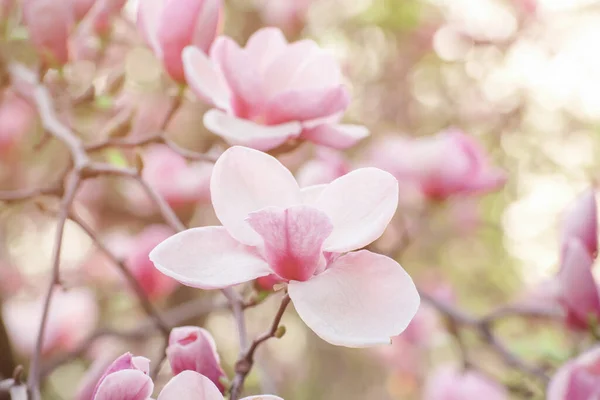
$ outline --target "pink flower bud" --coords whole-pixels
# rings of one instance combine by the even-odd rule
[[[138,14],[138,26],[147,42],[152,48],[157,57],[162,61],[166,70],[172,78],[178,82],[185,82],[182,61],[182,51],[187,45],[192,45],[207,53],[218,33],[222,11],[222,0],[147,0],[140,2]]]
[[[95,327],[98,316],[97,305],[93,294],[90,290],[83,288],[76,288],[65,291],[59,289],[55,290],[52,298],[42,350],[45,355],[57,351],[68,351],[78,345]],[[11,299],[3,303],[3,315],[7,330],[13,344],[20,353],[27,355],[32,354],[36,341],[43,310],[44,299],[40,297],[34,300],[26,301]]]
[[[581,242],[592,258],[596,256],[598,249],[598,227],[597,207],[594,188],[590,188],[581,194],[567,209],[564,214],[563,218],[561,236],[561,246],[563,250],[566,245],[571,239],[575,239]]]
[[[257,289],[267,291],[271,291],[273,290],[275,285],[281,283],[286,282],[280,278],[276,275],[275,274],[271,274],[266,276],[257,278],[254,282]]]
[[[52,0],[25,0],[23,6],[23,16],[25,24],[29,30],[31,41],[36,48],[41,58],[47,63],[52,66],[61,66],[65,64],[69,61],[69,37],[74,21],[73,10],[69,2]]]
[[[153,392],[153,384],[152,379],[148,376],[149,370],[149,360],[143,357],[135,357],[130,353],[125,353],[114,361],[106,370],[97,383],[92,399],[97,400],[147,400]]]
[[[415,186],[426,196],[433,199],[443,200],[453,195],[465,195],[478,194],[497,190],[504,185],[506,178],[504,172],[490,166],[484,151],[473,139],[462,132],[457,130],[448,130],[431,137],[419,138],[405,138],[397,136],[387,137],[375,144],[371,150],[370,164],[386,170],[395,175],[401,184]]]
[[[556,372],[549,385],[547,395],[547,400],[588,400],[600,398],[600,348],[597,347],[582,354],[578,357],[566,363]]]
[[[177,287],[178,283],[174,280],[159,272],[150,261],[148,256],[151,250],[162,241],[174,234],[172,230],[166,226],[158,225],[153,225],[148,227],[136,236],[129,245],[129,249],[126,264],[148,297],[152,299],[163,297],[171,293]]]
[[[559,300],[567,314],[567,323],[571,328],[578,329],[588,329],[591,317],[600,318],[600,297],[598,292],[598,288],[591,271],[593,260],[581,242],[575,239],[571,239],[566,245],[562,255],[561,266],[557,282],[559,286],[558,291]]]
[[[476,399],[495,400],[507,400],[509,397],[505,388],[501,385],[495,382],[483,375],[475,371],[461,371],[455,368],[446,366],[438,369],[430,376],[426,382],[422,399],[425,400],[453,400],[457,399],[466,400]]]
[[[220,360],[214,340],[210,333],[204,329],[198,327],[188,326],[175,328],[172,330],[169,339],[169,345],[166,351],[172,370],[175,375],[187,370],[195,371],[209,378],[219,389],[223,394],[225,387],[221,381],[221,378],[226,376],[220,365]]]

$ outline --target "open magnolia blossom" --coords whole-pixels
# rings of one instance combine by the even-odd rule
[[[509,395],[504,386],[473,370],[463,371],[457,368],[450,366],[445,366],[437,369],[428,379],[425,385],[423,400],[474,400],[478,399],[485,400],[505,400],[509,399]]]
[[[600,348],[596,347],[582,354],[578,357],[568,362],[559,369],[552,379],[549,385],[547,395],[547,400],[595,400],[600,399]]]
[[[347,148],[368,135],[368,130],[362,126],[338,124],[350,101],[350,96],[342,81],[342,76],[339,66],[332,55],[320,48],[313,40],[303,40],[289,44],[278,28],[262,28],[250,37],[245,48],[241,48],[229,37],[218,37],[211,48],[209,57],[200,48],[188,46],[183,51],[183,65],[187,82],[198,96],[216,107],[205,114],[204,123],[207,129],[220,136],[230,143],[244,145],[265,151],[276,147],[293,138],[301,138],[330,147]]]
[[[154,383],[148,374],[149,370],[149,360],[143,357],[135,357],[127,352],[115,360],[106,370],[96,385],[92,400],[150,400],[154,389]],[[210,379],[194,371],[183,371],[168,382],[158,396],[157,400],[225,400],[221,392]],[[279,397],[270,395],[249,396],[241,400],[284,400]]]
[[[289,295],[300,317],[320,337],[333,344],[354,347],[362,347],[390,342],[390,337],[400,334],[414,316],[419,306],[419,296],[411,278],[398,263],[391,258],[364,250],[352,252],[369,244],[381,236],[396,210],[398,198],[398,183],[389,173],[373,168],[358,169],[335,180],[327,185],[310,186],[301,190],[292,174],[272,156],[252,149],[236,146],[225,151],[215,164],[211,181],[211,196],[215,213],[223,225],[195,228],[176,234],[157,246],[150,254],[151,259],[160,271],[186,285],[204,289],[224,288],[272,274],[286,282]]]
[[[566,210],[563,217],[561,235],[561,245],[563,252],[571,239],[579,240],[584,246],[590,257],[594,258],[598,250],[598,218],[597,207],[594,188],[590,188],[583,192]]]

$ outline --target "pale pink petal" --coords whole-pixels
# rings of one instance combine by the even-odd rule
[[[195,30],[194,30],[191,43],[202,50],[203,52],[208,53],[219,31],[222,21],[223,7],[222,0],[204,0],[202,8],[198,16],[197,17]]]
[[[279,28],[267,27],[257,30],[248,40],[245,49],[253,64],[256,66],[259,73],[263,74],[267,66],[284,51],[287,45],[287,40]]]
[[[139,2],[139,5],[137,19],[137,24],[138,28],[141,32],[144,39],[152,48],[155,54],[160,58],[162,58],[162,50],[157,38],[157,32],[160,21],[160,17],[164,6],[165,0],[144,0]]]
[[[98,387],[95,395],[94,400],[148,400],[152,393],[154,385],[149,376],[138,370],[130,369],[115,372],[105,377]]]
[[[222,227],[200,227],[186,230],[168,238],[160,244],[150,253],[149,257],[158,269],[164,274],[188,286],[206,289],[213,289],[222,288],[249,281],[272,273],[265,261],[251,251],[252,249],[239,243]]]
[[[560,297],[569,314],[571,321],[582,328],[587,326],[590,315],[600,316],[600,298],[597,287],[592,274],[591,268],[593,260],[581,243],[580,241],[573,239],[568,242],[564,252],[559,275],[559,281],[561,286]]]
[[[171,379],[164,387],[160,393],[157,400],[224,400],[223,396],[219,390],[211,380],[204,376],[194,371],[184,371]]]
[[[315,127],[305,129],[302,133],[302,137],[312,142],[322,145],[338,149],[346,149],[353,146],[361,140],[369,136],[369,132],[367,128],[359,125],[341,124],[322,124]]]
[[[264,239],[264,246],[265,256],[272,270],[279,276],[285,279],[303,281],[309,279],[318,267],[322,254],[322,244],[332,231],[333,227],[329,218],[324,212],[310,206],[298,205],[286,209],[278,207],[269,207],[249,214],[247,220],[250,225]]]
[[[296,73],[291,81],[289,82],[288,89],[292,90],[297,89],[303,90],[306,89],[317,89],[340,83],[342,75],[339,65],[332,54],[318,47],[318,51],[312,52],[311,57],[307,57],[305,62],[299,65]]]
[[[291,281],[288,286],[289,294],[300,317],[316,334],[329,343],[351,347],[365,347],[374,345],[391,343],[391,337],[398,335],[405,329],[416,313],[419,306],[420,299],[412,279],[397,262],[388,257],[363,250],[341,256],[324,272],[305,282]]]
[[[563,248],[570,239],[579,239],[584,245],[592,257],[596,255],[598,248],[598,217],[595,190],[591,188],[582,193],[567,209],[564,214],[562,223],[561,240]]]
[[[191,88],[197,96],[206,101],[213,104],[217,107],[225,110],[229,110],[231,93],[219,70],[203,52],[196,47],[188,46],[183,50],[182,54],[183,66],[187,83],[189,84]]]
[[[569,383],[573,370],[576,366],[576,364],[573,360],[563,365],[555,374],[549,384],[547,391],[547,400],[564,400],[569,398],[566,398],[569,387]]]
[[[292,90],[283,92],[271,98],[265,107],[266,122],[269,124],[278,124],[290,121],[308,121],[326,117],[344,111],[348,106],[350,102],[350,96],[346,88],[342,85],[339,85],[316,89],[301,90]]]
[[[318,185],[314,185],[303,188],[301,190],[302,203],[305,204],[311,205],[315,203],[323,191],[327,186],[326,184],[320,184]]]
[[[239,241],[248,245],[259,245],[263,242],[261,236],[252,229],[245,219],[249,213],[270,206],[287,207],[301,203],[300,192],[296,181],[291,173],[275,158],[259,151],[238,146],[227,149],[216,162],[211,180],[211,194],[213,206],[217,216],[230,234]]]
[[[243,145],[264,151],[272,149],[299,135],[302,129],[300,123],[296,122],[291,122],[283,124],[269,126],[259,124],[249,120],[239,118],[215,109],[211,109],[204,116],[204,124],[207,129],[216,134],[222,137],[231,144],[236,145]]]
[[[217,47],[215,50],[211,49],[211,58],[213,50],[218,57],[218,64],[232,93],[232,105],[236,115],[245,118],[252,118],[260,114],[265,100],[262,77],[246,52],[242,49],[231,39],[225,37],[221,37],[215,43]]]
[[[396,210],[398,201],[398,182],[390,173],[374,168],[363,168],[351,172],[331,182],[324,190],[314,205],[322,210],[331,218],[334,228],[332,233],[325,242],[323,250],[333,252],[344,252],[364,247],[380,237],[391,220]]]

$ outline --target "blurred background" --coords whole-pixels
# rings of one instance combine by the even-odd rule
[[[324,179],[317,161],[347,169],[373,163],[372,149],[383,136],[426,137],[452,127],[473,136],[489,156],[489,163],[506,171],[506,185],[491,193],[434,200],[403,191],[395,222],[373,248],[395,257],[420,285],[442,301],[479,316],[519,299],[544,304],[545,283],[557,270],[560,253],[558,222],[563,208],[598,178],[600,103],[600,1],[574,0],[228,0],[224,20],[224,32],[242,45],[260,26],[280,26],[290,41],[309,37],[334,54],[342,66],[353,100],[345,120],[367,126],[373,135],[345,153],[326,154],[307,143],[280,157],[301,179]],[[543,398],[543,388],[534,379],[508,367],[467,328],[458,341],[451,325],[425,304],[409,330],[389,347],[357,350],[331,346],[314,335],[290,310],[283,319],[288,331],[281,340],[269,342],[260,350],[258,364],[247,383],[248,393],[273,391],[288,399],[421,399],[428,377],[439,367],[463,363],[462,341],[472,362],[509,388],[511,398]],[[132,137],[159,127],[173,86],[135,30],[136,1],[130,1],[115,25],[114,38],[100,62],[83,57],[65,67],[63,80],[49,76],[61,114],[91,143],[104,130],[108,121],[124,110],[136,110],[129,125]],[[0,204],[0,288],[6,325],[13,342],[14,362],[28,364],[39,306],[34,305],[47,284],[53,244],[55,199],[42,196],[34,201]],[[67,300],[55,319],[78,334],[55,349],[50,343],[45,359],[54,360],[97,326],[136,327],[144,317],[134,299],[86,234],[75,223],[67,223],[62,262],[64,284],[78,300]],[[100,177],[86,183],[75,201],[78,213],[135,270],[139,256],[171,233],[142,191],[132,183]],[[39,187],[58,180],[69,165],[65,148],[46,139],[33,111],[23,103],[0,108],[0,189],[11,190]],[[147,180],[159,190],[188,226],[217,224],[208,197],[209,162],[186,163],[158,145],[137,149],[105,149],[94,155],[117,165],[134,165],[140,155]],[[571,355],[580,339],[547,321],[507,317],[497,328],[512,352],[551,371]],[[73,398],[79,382],[94,359],[107,354],[112,358],[126,350],[152,358],[162,351],[158,334],[130,342],[111,337],[99,339],[80,357],[59,367],[50,375],[44,398]],[[188,150],[217,153],[224,145],[201,125],[207,107],[190,95],[167,128],[169,137]],[[185,322],[203,325],[214,335],[226,371],[230,372],[238,350],[233,319],[227,309]],[[214,294],[180,286],[166,278],[152,278],[146,289],[162,310]],[[25,62],[32,59],[25,28],[8,19],[9,38],[2,45]],[[249,329],[254,336],[268,327],[279,301],[271,298],[248,312]],[[92,82],[100,94],[80,103],[72,103]]]

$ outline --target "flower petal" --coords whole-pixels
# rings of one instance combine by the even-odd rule
[[[272,27],[258,29],[248,40],[245,49],[253,64],[257,66],[259,73],[263,74],[267,66],[284,51],[287,45],[287,41],[280,29]]]
[[[263,243],[261,236],[253,230],[245,220],[249,213],[270,206],[287,207],[301,203],[300,192],[296,181],[291,173],[275,158],[259,151],[239,146],[235,146],[225,151],[215,163],[211,180],[211,194],[213,206],[217,216],[232,237],[245,244],[255,246]]]
[[[351,172],[331,182],[323,191],[321,195],[315,203],[315,207],[321,209],[332,219],[334,230],[324,243],[324,250],[332,252],[345,252],[366,246],[381,236],[395,213],[398,201],[398,182],[390,173],[374,168],[363,168]]]
[[[272,270],[279,276],[285,279],[303,281],[311,277],[319,265],[322,255],[322,244],[332,231],[333,227],[329,218],[325,213],[313,207],[302,205],[298,205],[285,209],[278,207],[269,207],[249,214],[247,221],[254,230],[261,235],[264,241],[265,256]],[[322,264],[325,265],[324,258]]]
[[[369,132],[367,128],[359,125],[339,124],[322,124],[315,127],[305,129],[302,133],[302,137],[315,143],[338,149],[346,149],[353,146],[361,140],[369,136]]]
[[[222,109],[229,110],[230,106],[230,98],[231,94],[224,79],[216,67],[206,55],[196,47],[188,46],[182,51],[183,66],[186,80],[196,95],[202,99],[209,102]]]
[[[327,184],[319,184],[317,185],[313,185],[302,188],[301,191],[302,203],[310,205],[314,204],[319,197],[323,191],[327,186]]]
[[[182,372],[171,379],[164,387],[159,395],[157,400],[224,400],[223,396],[219,390],[210,379],[194,371],[187,371]]]
[[[112,373],[106,376],[97,388],[94,400],[147,400],[152,394],[154,385],[150,377],[139,370],[128,369]]]
[[[251,248],[243,245],[230,236],[226,229],[222,227],[201,227],[187,230],[174,235],[164,241],[148,254],[151,260],[162,273],[188,286],[206,289],[214,289],[227,287],[252,280],[272,273],[265,261],[257,255],[253,253]]]
[[[268,124],[278,124],[290,121],[308,121],[326,117],[344,111],[348,106],[350,102],[350,97],[346,88],[342,85],[338,85],[323,88],[306,90],[294,90],[286,91],[274,96],[266,105],[265,113]]]
[[[229,143],[234,145],[238,144],[247,146],[264,151],[272,149],[284,143],[290,138],[297,137],[300,133],[302,128],[299,122],[293,122],[277,125],[268,126],[259,124],[249,120],[241,119],[218,110],[214,109],[208,111],[204,116],[204,124],[207,129],[216,134],[222,137]]]
[[[420,299],[412,279],[396,261],[388,257],[363,250],[341,256],[324,272],[305,282],[291,281],[288,286],[289,294],[300,317],[319,337],[332,344],[350,347],[365,347],[374,345],[391,343],[391,337],[400,334],[407,326],[416,313],[419,306]]]
[[[139,3],[137,22],[138,27],[141,32],[144,39],[152,48],[155,53],[158,57],[162,57],[162,49],[158,41],[157,34],[160,21],[160,17],[164,6],[164,0],[144,0]]]

